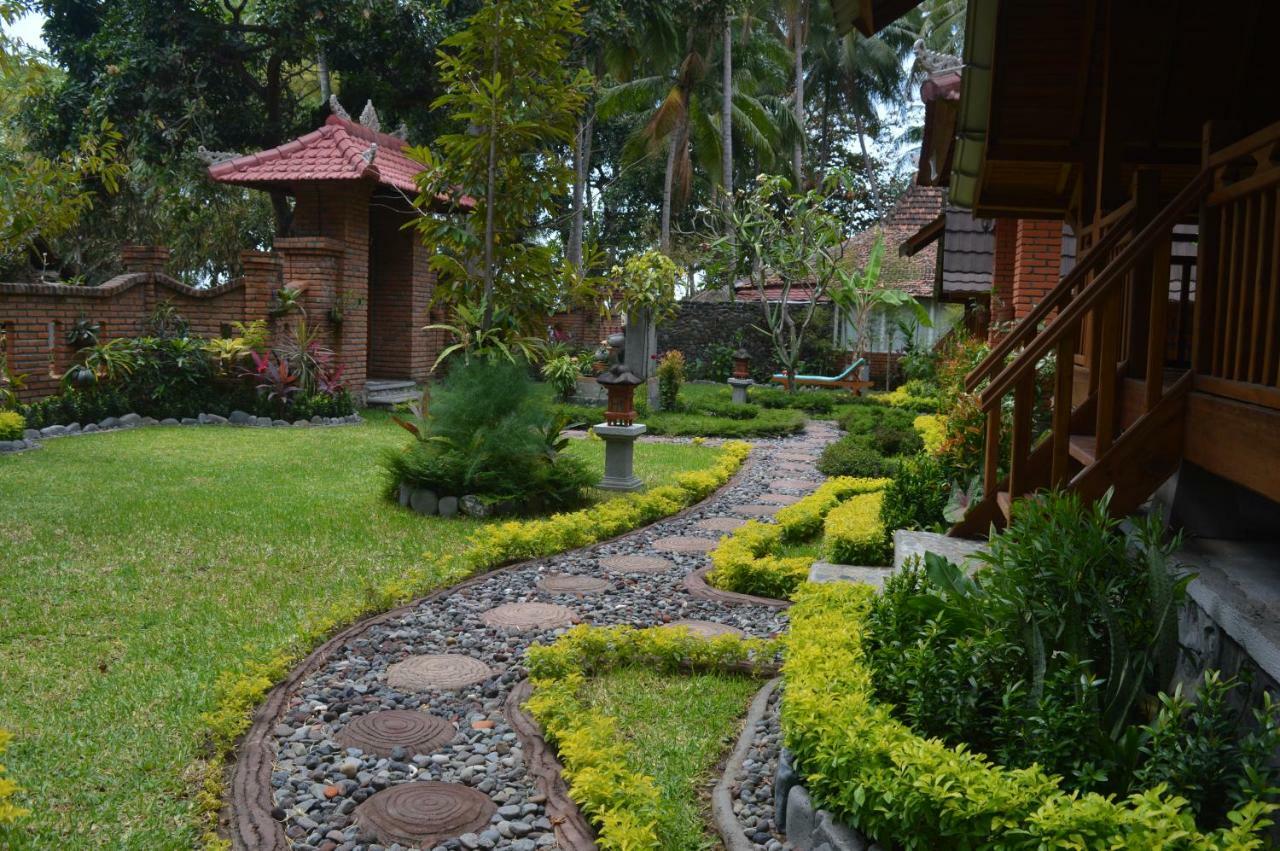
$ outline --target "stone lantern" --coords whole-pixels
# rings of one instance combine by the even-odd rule
[[[635,423],[634,391],[643,381],[620,362],[597,378],[597,382],[606,389],[607,397],[605,423],[594,426],[594,432],[605,441],[605,472],[599,487],[609,490],[632,491],[639,489],[644,485],[634,473],[634,441],[647,431],[646,425]]]
[[[748,404],[747,390],[753,383],[749,373],[750,354],[743,348],[739,348],[733,355],[733,373],[728,382],[732,389],[732,400],[734,404]]]

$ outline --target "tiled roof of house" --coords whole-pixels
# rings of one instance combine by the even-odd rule
[[[313,181],[374,179],[379,183],[415,196],[418,191],[414,178],[424,167],[406,154],[407,143],[399,137],[373,130],[347,118],[331,114],[322,127],[299,138],[269,150],[237,157],[209,166],[209,174],[214,180],[231,184],[261,188],[268,185],[281,185]]]
[[[927,245],[910,257],[899,256],[899,247],[910,237],[941,214],[943,209],[944,189],[911,185],[889,213],[878,225],[856,234],[845,243],[842,265],[850,269],[864,268],[878,235],[883,234],[885,246],[881,270],[881,281],[886,286],[906,292],[916,297],[928,298],[933,296],[937,257],[936,244]],[[746,301],[760,301],[760,293],[749,284],[739,283],[736,288],[736,298]],[[794,303],[803,303],[812,299],[808,287],[793,285],[787,300]],[[770,301],[781,300],[782,284],[771,281],[766,287],[765,296]]]

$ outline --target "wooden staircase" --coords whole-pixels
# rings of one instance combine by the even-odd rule
[[[1159,172],[1141,169],[1136,175],[1132,199],[1081,235],[1082,257],[1054,290],[1003,340],[965,381],[969,392],[981,391],[978,399],[987,419],[983,471],[984,497],[950,533],[969,538],[1006,525],[1016,499],[1043,488],[1064,488],[1093,501],[1112,489],[1111,511],[1130,514],[1176,471],[1182,458],[1191,372],[1184,366],[1172,368],[1167,352],[1173,248],[1179,226],[1196,220],[1213,180],[1213,170],[1206,167],[1165,206],[1158,207]]]

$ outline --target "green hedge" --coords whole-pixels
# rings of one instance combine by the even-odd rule
[[[527,662],[534,691],[526,706],[559,751],[571,797],[597,828],[597,845],[604,851],[658,851],[661,847],[656,828],[660,796],[653,779],[627,768],[628,742],[614,719],[589,707],[580,695],[587,676],[622,666],[645,665],[673,675],[685,669],[715,670],[732,666],[769,664],[777,655],[775,642],[727,635],[707,640],[690,634],[687,629],[614,627],[600,628],[583,625],[575,627],[550,645],[534,645],[528,650]]]
[[[22,414],[14,411],[0,411],[0,441],[7,441],[22,440],[26,426],[26,421]]]
[[[874,700],[872,676],[862,649],[865,622],[874,591],[869,586],[835,583],[803,585],[795,594],[790,633],[785,640],[785,690],[781,718],[784,740],[816,805],[882,843],[908,849],[1248,849],[1264,847],[1256,833],[1270,824],[1275,805],[1252,801],[1230,814],[1232,826],[1212,833],[1200,833],[1183,799],[1166,795],[1162,786],[1121,800],[1095,794],[1069,794],[1039,768],[1007,769],[979,754],[920,737]]]

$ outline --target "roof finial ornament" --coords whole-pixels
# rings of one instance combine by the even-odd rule
[[[233,151],[214,151],[207,149],[204,145],[200,145],[196,152],[196,156],[207,165],[212,166],[237,158],[240,154]]]
[[[375,132],[380,132],[380,122],[375,108],[370,98],[366,103],[362,111],[360,118],[360,124],[365,127]]]
[[[927,74],[933,74],[947,70],[960,69],[964,61],[959,57],[931,50],[926,47],[923,39],[918,39],[913,46],[917,66]]]
[[[344,120],[350,121],[351,117],[339,101],[336,94],[330,94],[328,104],[333,114]]]
[[[409,132],[407,126],[402,120],[393,135],[400,140],[407,142]]]
[[[377,143],[372,143],[370,147],[361,154],[361,157],[367,165],[372,165],[376,157],[378,151],[378,147]]]

